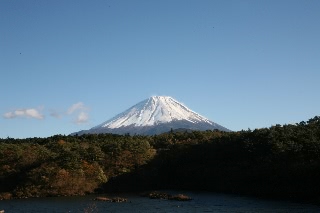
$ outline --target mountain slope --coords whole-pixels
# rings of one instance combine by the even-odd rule
[[[125,134],[127,133],[132,134],[138,134],[149,135],[158,134],[169,131],[173,129],[209,130],[217,129],[223,131],[231,131],[211,121],[188,108],[172,98],[167,96],[153,96],[138,103],[127,110],[119,114],[103,123],[88,130],[79,132],[74,134],[106,133]]]

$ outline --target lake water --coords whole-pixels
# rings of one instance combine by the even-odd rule
[[[182,193],[194,198],[190,201],[183,201],[161,200],[151,199],[134,194],[105,195],[111,197],[117,196],[127,198],[129,202],[123,203],[113,203],[98,201],[94,201],[95,196],[71,197],[43,198],[35,198],[14,200],[0,201],[0,210],[5,210],[5,213],[17,213],[21,212],[26,213],[46,213],[78,213],[104,212],[108,213],[113,212],[129,213],[133,212],[142,213],[153,213],[198,212],[235,212],[239,213],[256,212],[288,212],[292,213],[297,212],[320,212],[320,207],[315,205],[281,201],[273,201],[241,196],[211,193],[202,193],[182,192]],[[177,194],[181,192],[174,192],[170,191],[169,194]]]

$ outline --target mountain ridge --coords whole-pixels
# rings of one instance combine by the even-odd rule
[[[172,129],[177,129],[204,130],[213,130],[215,129],[223,131],[230,131],[230,130],[218,124],[213,122],[190,109],[181,103],[168,96],[153,96],[134,105],[123,112],[118,114],[112,118],[88,130],[84,130],[72,134],[97,134],[101,133],[130,134],[137,134],[148,135],[159,134],[170,131]]]

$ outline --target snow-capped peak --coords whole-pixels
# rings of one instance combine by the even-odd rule
[[[111,119],[93,128],[108,128],[113,129],[132,125],[140,127],[145,126],[151,126],[163,123],[168,123],[174,121],[182,120],[186,120],[192,123],[204,122],[210,124],[214,124],[211,121],[196,113],[189,109],[185,106],[172,98],[168,96],[153,96],[138,103],[122,113],[117,115]]]

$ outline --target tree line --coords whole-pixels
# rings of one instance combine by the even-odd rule
[[[316,116],[308,121],[295,124],[277,125],[267,128],[234,132],[209,131],[177,132],[170,132],[154,136],[99,134],[76,136],[69,136],[57,135],[46,138],[13,139],[13,138],[0,139],[0,198],[75,195],[81,195],[89,193],[109,191],[150,190],[165,188],[195,190],[205,190],[217,192],[236,193],[261,196],[315,200],[320,199],[320,117]]]

